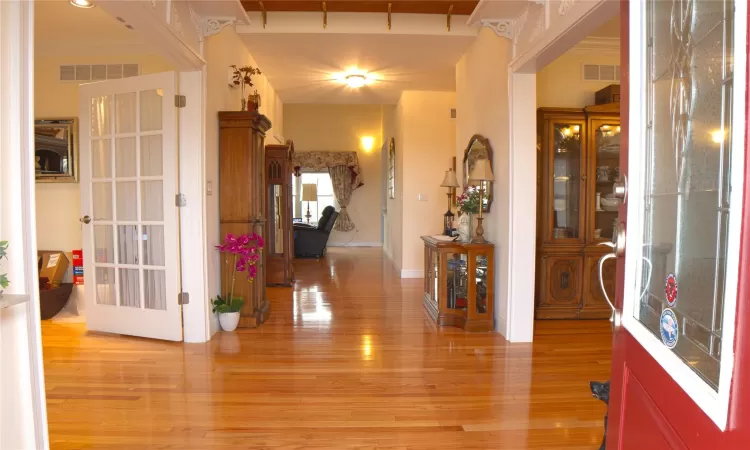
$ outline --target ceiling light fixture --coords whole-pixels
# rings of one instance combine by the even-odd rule
[[[95,6],[92,0],[69,0],[69,3],[74,6],[81,8],[92,8]]]
[[[331,77],[334,80],[344,84],[353,89],[358,89],[375,81],[376,77],[364,71],[355,68],[351,68],[345,72],[335,74]]]
[[[354,89],[364,87],[367,83],[367,76],[360,74],[351,74],[346,76],[346,83],[349,87]]]

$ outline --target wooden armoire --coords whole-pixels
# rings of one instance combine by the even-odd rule
[[[271,286],[291,286],[294,281],[294,275],[292,259],[294,254],[293,245],[293,225],[292,184],[294,144],[289,139],[285,145],[268,144],[265,149],[266,185],[266,264],[266,285]]]
[[[219,125],[219,200],[220,232],[222,240],[229,233],[236,235],[256,233],[266,239],[266,210],[265,203],[266,199],[264,145],[265,133],[272,125],[267,117],[256,112],[245,112],[226,111],[218,113]],[[243,297],[245,301],[241,314],[239,327],[257,327],[267,320],[270,312],[269,304],[266,298],[266,257],[267,251],[265,247],[257,264],[257,273],[254,281],[250,284],[242,277],[238,277],[235,286],[235,296]],[[226,292],[225,283],[229,282],[225,272],[227,268],[222,260],[221,268],[222,292]]]
[[[535,315],[537,319],[605,319],[610,317],[611,312],[600,286],[598,266],[599,259],[611,250],[600,243],[612,240],[614,225],[618,215],[617,201],[610,198],[614,182],[619,178],[620,132],[619,102],[580,108],[542,108],[538,109],[537,226],[537,259]],[[615,289],[615,259],[608,259],[603,268],[603,280],[606,291],[612,299]]]

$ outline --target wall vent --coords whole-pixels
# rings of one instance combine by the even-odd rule
[[[61,65],[59,68],[59,80],[65,82],[88,81],[100,81],[104,80],[126,78],[140,75],[140,68],[139,64],[95,64],[93,65]]]
[[[620,81],[620,65],[604,65],[582,64],[582,78],[586,81]]]

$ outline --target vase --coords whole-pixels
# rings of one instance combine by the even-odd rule
[[[257,90],[255,90],[254,93],[249,95],[247,103],[249,112],[250,111],[258,111],[261,105],[261,97]]]
[[[241,111],[243,112],[247,111],[247,98],[245,94],[245,85],[244,81],[240,81],[241,91]]]
[[[459,235],[459,241],[465,243],[471,241],[473,232],[473,214],[469,213],[463,213],[459,219],[458,231]]]
[[[240,312],[231,312],[227,313],[219,313],[219,320],[222,330],[227,331],[234,331],[237,327],[239,322],[240,316]]]

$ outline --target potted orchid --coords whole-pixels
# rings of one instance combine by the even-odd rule
[[[220,295],[211,300],[213,312],[218,314],[221,328],[226,331],[234,331],[239,323],[241,309],[244,303],[244,298],[234,296],[235,282],[239,274],[245,273],[249,284],[256,276],[257,270],[256,265],[260,258],[264,242],[262,237],[257,234],[235,236],[231,233],[226,236],[223,244],[215,247],[223,254],[225,265],[225,274],[229,277],[231,272],[231,276],[226,284],[227,291],[224,296]]]

